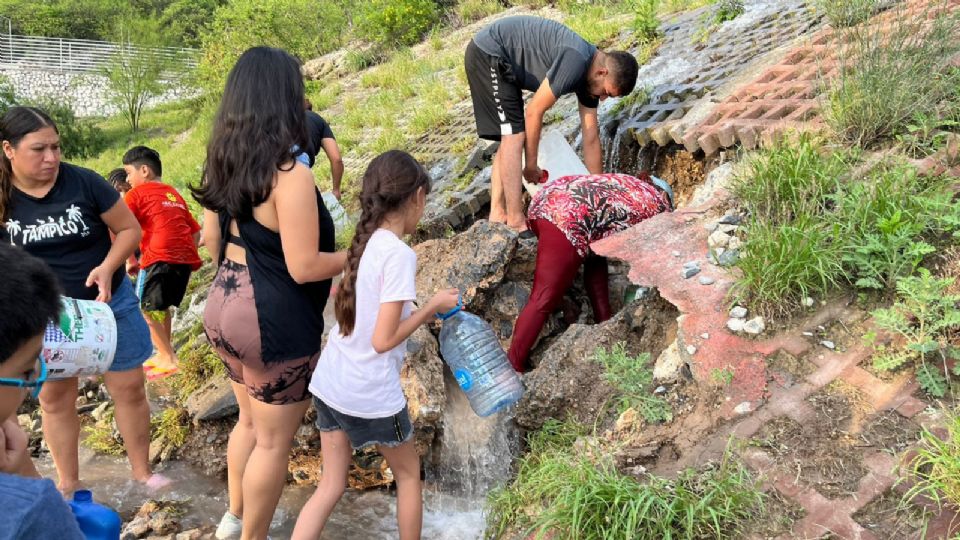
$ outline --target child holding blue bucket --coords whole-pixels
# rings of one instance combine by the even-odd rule
[[[406,338],[437,313],[448,311],[458,304],[457,289],[440,290],[422,309],[411,311],[415,298],[416,254],[401,238],[416,231],[431,184],[425,170],[410,154],[393,149],[373,159],[362,179],[361,216],[347,256],[347,262],[335,302],[337,325],[331,330],[329,340],[320,357],[309,387],[318,413],[317,426],[321,433],[322,475],[318,488],[300,512],[292,538],[316,540],[344,491],[353,450],[375,445],[386,459],[397,483],[397,516],[401,540],[419,538],[422,522],[422,498],[419,456],[412,441],[413,429],[400,383],[400,369],[404,358]]]

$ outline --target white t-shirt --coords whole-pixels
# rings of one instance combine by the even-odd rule
[[[353,333],[346,338],[342,335],[338,324],[333,327],[311,379],[309,390],[332,408],[342,413],[362,418],[381,418],[391,416],[401,411],[406,403],[400,382],[400,372],[406,349],[406,340],[385,353],[377,353],[372,346],[372,338],[380,305],[387,302],[405,301],[400,319],[406,319],[411,313],[412,301],[416,299],[415,282],[417,260],[415,252],[392,232],[384,229],[377,229],[370,238],[359,263],[356,285],[356,316]]]

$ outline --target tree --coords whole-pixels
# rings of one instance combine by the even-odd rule
[[[108,95],[111,102],[120,109],[134,132],[139,130],[141,115],[145,106],[151,98],[161,95],[181,73],[182,60],[173,49],[163,49],[169,43],[157,22],[151,18],[136,19],[130,18],[123,22],[119,34],[122,38],[117,52],[102,72],[108,80]]]

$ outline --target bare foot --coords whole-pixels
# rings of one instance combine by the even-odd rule
[[[163,475],[155,473],[142,482],[151,492],[157,491],[173,483],[171,479]]]

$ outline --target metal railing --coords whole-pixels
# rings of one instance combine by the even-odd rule
[[[199,54],[196,49],[172,48],[140,48],[132,45],[90,40],[54,38],[7,34],[0,34],[0,66],[10,68],[31,68],[48,71],[79,73],[100,73],[119,55],[154,55],[163,60],[171,62],[172,67],[186,71],[196,67]]]

